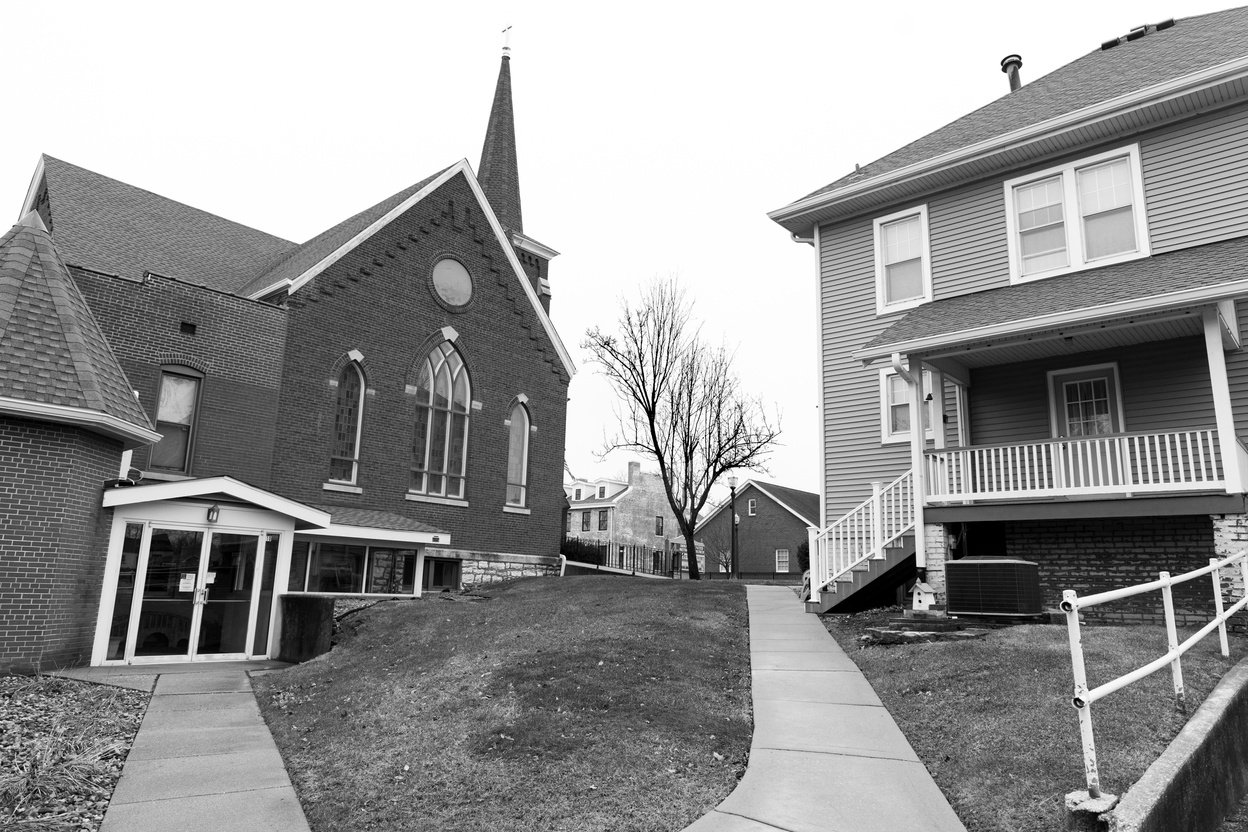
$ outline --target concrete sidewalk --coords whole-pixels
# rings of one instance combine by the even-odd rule
[[[815,616],[805,613],[792,588],[748,586],[754,732],[747,771],[733,793],[714,810],[687,828],[687,832],[875,832],[966,832],[959,819],[868,682]]]
[[[100,832],[223,832],[308,832],[309,828],[281,758],[256,704],[248,672],[264,669],[264,662],[87,668],[61,672],[65,676],[154,692],[108,808]]]

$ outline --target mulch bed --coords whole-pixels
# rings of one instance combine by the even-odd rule
[[[150,694],[54,677],[0,676],[0,829],[27,832],[61,830],[93,832],[99,828],[112,793],[149,701]]]

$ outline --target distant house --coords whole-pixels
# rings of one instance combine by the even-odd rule
[[[51,157],[40,158],[15,228],[0,236],[0,669],[269,657],[280,641],[282,596],[289,593],[391,597],[557,571],[567,390],[574,367],[549,318],[548,261],[557,253],[523,233],[508,57],[503,55],[478,174],[462,159],[298,245]]]
[[[1248,351],[1243,348],[1248,309],[1248,7],[1143,26],[1101,43],[1088,36],[1089,53],[1032,83],[1020,83],[1018,56],[1004,59],[1001,97],[770,214],[796,240],[814,246],[819,272],[822,528],[811,544],[813,607],[825,611],[847,598],[836,584],[866,562],[910,559],[940,595],[946,591],[946,562],[969,555],[1002,556],[1038,563],[1043,603],[1056,607],[1065,588],[1084,594],[1155,579],[1159,571],[1184,572],[1239,550],[1247,536]],[[1104,609],[1129,621],[1162,615],[1156,594]],[[1194,583],[1176,603],[1180,621],[1201,621]]]
[[[791,576],[796,582],[804,571],[799,561],[799,550],[807,541],[809,528],[819,525],[819,498],[817,494],[768,483],[747,481],[738,488],[735,503],[738,526],[737,552],[739,561],[738,572],[742,578],[780,577]],[[694,539],[704,547],[709,572],[731,572],[731,513],[729,503],[725,501],[699,522]]]

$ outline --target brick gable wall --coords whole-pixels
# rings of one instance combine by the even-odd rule
[[[78,428],[0,415],[0,538],[4,544],[0,557],[0,672],[46,670],[89,661],[107,550],[108,526],[112,511],[100,508],[103,481],[116,476],[122,451],[120,442]]]
[[[529,301],[463,177],[458,175],[327,269],[292,296],[273,480],[275,490],[300,501],[395,512],[450,532],[452,549],[549,556],[557,555],[561,529],[562,475],[567,389],[569,380]],[[467,448],[466,507],[407,501],[415,403],[404,387],[414,381],[413,363],[422,361],[443,327],[453,327],[470,374],[473,400],[482,404],[471,412]],[[357,495],[326,491],[337,388],[330,384],[336,362],[352,349],[362,352],[367,373]],[[530,515],[504,513],[508,435],[505,420],[515,396],[526,394],[531,417],[528,488]],[[466,308],[455,312],[437,302],[428,279],[435,262],[449,256],[459,260],[473,277],[473,296]]]
[[[189,474],[196,476],[227,474],[262,488],[269,486],[286,331],[286,310],[165,277],[151,276],[141,282],[75,269],[70,270],[154,425],[163,364],[185,364],[204,373]],[[133,466],[145,469],[150,453],[144,448],[134,451]],[[182,331],[183,322],[194,325],[194,335]]]

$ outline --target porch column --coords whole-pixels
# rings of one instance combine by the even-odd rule
[[[1242,467],[1241,454],[1235,430],[1233,410],[1219,317],[1216,307],[1206,307],[1202,314],[1205,342],[1215,410],[1219,449],[1228,493],[1244,493],[1245,473]]]
[[[927,547],[924,538],[924,500],[927,493],[926,482],[927,477],[924,471],[924,450],[926,443],[924,425],[924,363],[913,356],[907,357],[906,389],[910,391],[910,458],[911,480],[914,485],[915,513],[915,569],[927,569]],[[932,430],[936,430],[936,425],[932,425]]]

